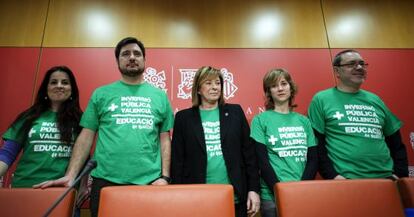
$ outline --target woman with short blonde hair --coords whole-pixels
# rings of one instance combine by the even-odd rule
[[[259,177],[254,148],[249,139],[249,126],[241,106],[236,104],[228,104],[224,102],[223,93],[223,76],[219,70],[209,66],[199,68],[195,75],[192,90],[192,107],[176,113],[172,140],[171,163],[171,174],[172,182],[178,184],[193,184],[197,183],[218,184],[231,184],[235,191],[235,211],[237,217],[243,217],[257,213],[260,207],[259,186]]]

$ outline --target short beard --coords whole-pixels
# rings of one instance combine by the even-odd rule
[[[119,68],[120,71],[122,75],[124,75],[128,77],[136,77],[140,76],[144,73],[144,69],[142,68],[140,68],[136,70],[135,69],[133,70],[123,69]]]

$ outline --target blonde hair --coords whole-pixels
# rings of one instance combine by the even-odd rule
[[[271,94],[270,89],[282,76],[289,84],[290,86],[290,91],[289,106],[291,110],[297,106],[298,105],[294,104],[294,99],[297,93],[297,87],[295,83],[293,81],[288,71],[282,68],[275,68],[277,69],[272,69],[266,73],[266,74],[263,79],[263,88],[265,95],[265,106],[266,110],[273,110],[274,108],[274,101]]]
[[[208,80],[214,79],[218,77],[219,77],[220,81],[221,90],[220,95],[218,102],[219,106],[224,104],[223,89],[223,78],[222,74],[219,70],[209,66],[204,66],[197,70],[193,80],[192,93],[192,106],[194,107],[198,107],[201,103],[201,97],[199,93],[198,94],[199,89],[204,82]]]

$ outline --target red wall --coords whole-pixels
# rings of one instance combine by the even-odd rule
[[[177,97],[181,80],[180,69],[196,69],[204,65],[209,65],[219,68],[226,68],[233,76],[233,82],[227,82],[228,86],[238,87],[233,96],[226,101],[241,104],[244,109],[249,120],[263,108],[262,77],[270,68],[281,67],[288,69],[299,87],[299,91],[296,102],[299,106],[297,111],[305,114],[312,96],[318,91],[335,85],[335,81],[332,73],[330,51],[326,49],[147,49],[147,69],[151,68],[155,69],[158,75],[165,75],[165,80],[155,77],[149,78],[153,81],[160,81],[165,83],[165,88],[176,111],[191,106],[191,99],[182,99]],[[0,134],[4,132],[16,115],[31,104],[34,85],[38,86],[46,70],[55,65],[68,65],[73,71],[77,79],[81,94],[81,104],[84,109],[92,92],[97,87],[120,78],[113,52],[113,48],[42,48],[38,75],[36,75],[36,64],[39,58],[40,48],[0,48],[0,83],[1,87],[0,96]],[[408,148],[410,164],[414,164],[414,155],[410,144],[409,133],[414,131],[414,120],[412,114],[414,110],[414,92],[411,88],[413,79],[414,65],[411,61],[414,57],[414,49],[360,49],[361,54],[369,64],[367,81],[363,88],[378,94],[390,108],[404,123],[402,130],[403,139]],[[334,55],[339,50],[331,50]]]
[[[39,52],[39,48],[0,48],[0,84],[1,88],[0,95],[0,132],[2,135],[9,125],[20,112],[31,105],[32,93],[36,75],[36,65],[38,61]]]
[[[300,105],[299,112],[305,112],[313,94],[318,90],[332,86],[334,81],[331,71],[329,53],[327,49],[148,49],[146,64],[147,68],[153,68],[159,73],[163,71],[166,78],[165,82],[168,95],[175,110],[179,110],[191,106],[191,100],[178,98],[178,86],[181,82],[181,76],[180,69],[196,69],[204,65],[211,65],[217,68],[226,68],[233,76],[233,83],[237,88],[234,97],[229,98],[228,102],[239,103],[246,109],[251,108],[252,113],[247,113],[249,119],[259,112],[258,107],[263,105],[263,101],[261,84],[263,75],[270,69],[276,67],[282,67],[287,69],[292,73],[295,80],[299,85],[300,91],[297,101]],[[61,49],[52,48],[43,50],[39,76],[42,77],[47,69],[56,64],[66,64],[73,70],[77,78],[81,92],[81,105],[85,106],[93,90],[98,86],[118,80],[120,76],[112,49],[100,48],[73,48]],[[319,78],[316,86],[314,81],[316,77]]]

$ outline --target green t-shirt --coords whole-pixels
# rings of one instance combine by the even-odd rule
[[[200,110],[200,114],[203,128],[206,146],[207,158],[206,184],[229,184],[230,182],[224,160],[221,146],[220,133],[219,108],[211,110]]]
[[[219,111],[218,106],[216,109],[210,110],[200,110],[200,114],[202,123],[206,146],[207,158],[206,184],[231,184],[228,174],[223,155],[221,145],[220,130]],[[235,203],[239,203],[238,197],[234,193]]]
[[[310,105],[308,114],[314,129],[326,136],[328,155],[331,160],[336,171],[344,177],[353,179],[358,178],[381,178],[391,176],[393,169],[393,162],[388,148],[384,136],[389,136],[398,130],[401,126],[401,122],[389,110],[378,96],[365,90],[361,90],[356,93],[347,93],[340,91],[336,88],[331,88],[320,92],[315,95]]]
[[[256,141],[265,145],[267,150],[270,163],[278,178],[281,182],[290,181],[300,181],[307,163],[307,152],[308,148],[316,145],[315,138],[309,120],[304,116],[295,112],[291,112],[287,114],[278,113],[272,110],[268,110],[260,114],[256,115],[252,121],[251,128],[251,137],[256,140]],[[265,200],[274,200],[274,197],[272,193],[273,190],[268,187],[262,179],[261,182],[261,198]]]
[[[101,178],[115,183],[124,184],[147,184],[159,177],[162,173],[161,162],[160,140],[159,134],[170,130],[173,125],[173,113],[167,95],[161,90],[152,86],[145,82],[138,85],[129,85],[118,81],[113,83],[99,88],[95,90],[82,117],[80,125],[84,127],[98,132],[97,143],[93,158],[97,161],[97,167],[90,173],[94,177]]]
[[[51,111],[45,111],[38,119],[34,121],[31,129],[27,135],[23,135],[21,128],[24,120],[19,121],[5,132],[2,139],[15,141],[22,145],[23,153],[16,168],[12,182],[12,187],[31,187],[34,185],[45,181],[59,178],[65,175],[66,169],[69,162],[72,150],[73,140],[71,144],[65,144],[60,141],[60,133],[57,127],[56,118],[56,113]]]

